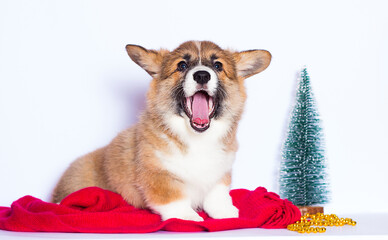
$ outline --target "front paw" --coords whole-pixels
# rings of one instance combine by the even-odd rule
[[[216,219],[229,218],[239,218],[239,210],[232,204],[232,200],[229,194],[229,187],[222,184],[217,184],[208,194],[204,200],[203,207],[205,211],[211,217]]]
[[[226,205],[228,206],[213,206],[212,208],[208,208],[207,210],[207,214],[208,212],[209,216],[215,219],[234,218],[238,218],[239,216],[239,211],[235,206],[231,205]]]
[[[188,199],[186,199],[176,201],[163,205],[157,205],[151,206],[151,208],[161,215],[162,220],[164,221],[169,219],[174,218],[185,220],[196,221],[203,221],[203,218],[199,216],[197,212],[192,209],[191,206],[190,202]]]
[[[163,221],[174,218],[185,220],[194,221],[203,221],[204,219],[197,214],[194,210],[190,211],[178,212],[166,213],[161,215]]]

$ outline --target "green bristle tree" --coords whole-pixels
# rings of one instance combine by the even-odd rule
[[[327,203],[329,199],[328,183],[327,178],[323,135],[319,117],[310,84],[310,78],[305,67],[301,72],[296,97],[296,102],[290,119],[287,137],[284,143],[282,151],[282,160],[280,168],[280,196],[291,201],[296,205],[301,206],[309,206]]]

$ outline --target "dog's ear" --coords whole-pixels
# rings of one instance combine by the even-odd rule
[[[163,58],[163,56],[169,52],[168,50],[164,50],[164,49],[158,51],[154,50],[148,50],[142,47],[141,46],[128,44],[127,46],[126,44],[126,49],[128,54],[133,61],[141,67],[149,74],[154,78],[157,78],[160,74]]]
[[[247,50],[249,51],[244,51],[235,53],[234,55],[234,59],[236,63],[237,76],[240,78],[244,79],[256,74],[266,69],[270,63],[271,59],[271,55],[268,51],[264,50]]]

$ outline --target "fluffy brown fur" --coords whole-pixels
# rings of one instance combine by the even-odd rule
[[[173,51],[163,50],[148,50],[136,45],[127,45],[127,51],[132,60],[147,71],[153,78],[147,96],[147,102],[146,107],[137,124],[122,132],[108,145],[84,156],[79,158],[67,169],[54,190],[52,201],[59,202],[67,195],[82,188],[90,186],[96,186],[116,192],[122,195],[126,201],[136,207],[141,208],[171,203],[184,197],[185,182],[180,178],[166,169],[159,158],[158,153],[168,155],[178,152],[184,156],[188,151],[188,140],[182,138],[166,120],[170,116],[166,113],[175,114],[179,116],[181,112],[175,113],[178,106],[176,100],[171,95],[184,77],[181,72],[177,71],[177,64],[186,56],[190,56],[190,62],[197,63],[200,58],[203,65],[215,58],[223,64],[223,71],[218,74],[218,78],[225,91],[225,99],[222,112],[218,115],[218,119],[225,118],[230,123],[230,127],[220,140],[223,151],[233,153],[237,151],[236,131],[243,109],[246,97],[244,79],[264,70],[269,64],[271,57],[268,51],[260,50],[237,52],[222,49],[213,43],[205,41],[201,42],[188,41],[184,43]],[[226,171],[218,182],[229,186],[231,182],[231,171]]]

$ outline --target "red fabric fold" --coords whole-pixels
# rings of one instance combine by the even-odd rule
[[[176,219],[170,219],[162,222],[160,216],[144,209],[138,209],[128,204],[119,194],[96,187],[89,187],[78,191],[68,196],[59,204],[48,203],[31,196],[25,196],[12,203],[11,207],[0,207],[0,229],[12,231],[35,232],[72,232],[95,233],[141,233],[154,232],[159,230],[183,232],[216,231],[245,228],[283,228],[301,218],[300,210],[289,201],[280,199],[278,195],[260,187],[253,191],[242,189],[237,189],[230,192],[234,204],[239,210],[239,218],[221,219],[211,219],[203,212],[198,213],[206,220],[199,222]]]

